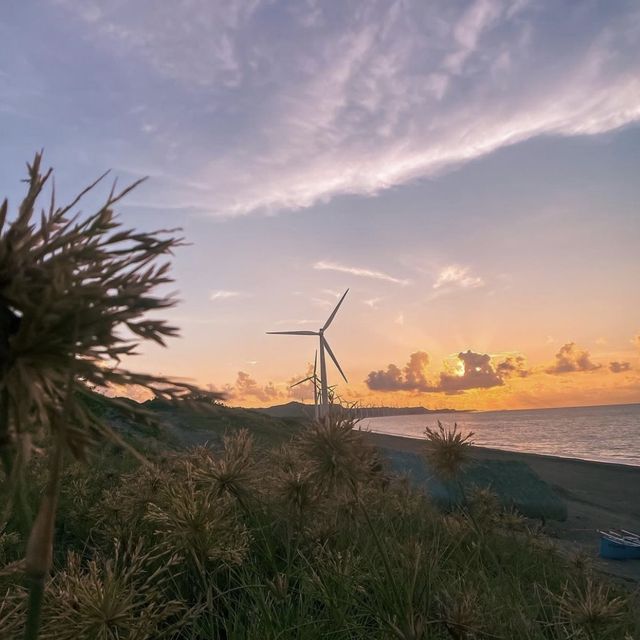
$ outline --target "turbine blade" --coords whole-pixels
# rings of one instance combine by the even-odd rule
[[[323,337],[322,339],[325,347],[331,358],[345,381],[345,382],[349,383],[345,375],[329,345],[326,339]]]
[[[295,383],[289,386],[292,388],[301,384],[308,381],[312,380],[312,377],[308,377]]]
[[[319,332],[307,331],[268,331],[265,333],[272,335],[310,335],[317,336]]]
[[[348,288],[343,295],[335,308],[331,314],[323,327],[323,330],[326,330],[329,326],[333,320],[337,312],[341,305],[349,290]]]
[[[316,348],[314,360],[313,376],[316,377],[317,367],[317,359],[318,353]]]

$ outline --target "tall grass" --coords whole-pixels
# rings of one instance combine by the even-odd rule
[[[129,469],[114,475],[110,468],[120,450],[95,460],[90,468],[74,465],[66,468],[55,533],[65,544],[65,553],[57,554],[52,578],[48,581],[43,604],[42,638],[160,638],[183,639],[370,638],[389,639],[464,638],[545,639],[633,637],[640,629],[636,600],[606,584],[587,566],[565,561],[546,540],[509,514],[502,514],[490,497],[481,493],[469,497],[469,508],[441,515],[424,496],[388,473],[350,421],[336,417],[310,427],[279,449],[254,448],[247,432],[230,433],[220,451],[198,448],[182,453],[167,454],[144,465],[129,458]],[[2,638],[20,638],[25,594],[10,564],[21,557],[23,546],[13,519],[8,522],[0,546],[5,573],[0,568]],[[34,460],[27,473],[36,473],[42,462]]]

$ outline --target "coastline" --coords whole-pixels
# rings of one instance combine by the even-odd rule
[[[567,504],[568,516],[566,522],[548,522],[545,528],[546,533],[557,542],[559,547],[570,553],[581,551],[587,554],[601,570],[626,580],[640,582],[640,560],[628,561],[605,561],[598,557],[599,536],[598,529],[621,528],[640,532],[640,467],[615,463],[590,461],[577,458],[566,458],[542,454],[518,452],[474,446],[472,450],[472,458],[480,460],[486,459],[525,462]],[[363,432],[369,444],[403,452],[420,453],[422,446],[422,440],[415,438],[367,432]]]
[[[515,449],[504,449],[488,446],[474,444],[472,448],[491,452],[523,455],[544,458],[583,462],[593,464],[597,464],[610,465],[634,469],[640,469],[640,464],[635,464],[623,462],[607,460],[600,460],[570,456],[564,456],[555,454],[534,452],[530,451],[523,451]],[[406,439],[419,442],[423,439],[417,436],[401,434],[388,433],[363,429],[363,432],[370,433],[374,435],[387,436],[391,438]]]

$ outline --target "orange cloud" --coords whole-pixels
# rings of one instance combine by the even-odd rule
[[[529,374],[522,356],[510,357],[499,363],[496,368],[492,365],[490,355],[468,351],[457,354],[462,367],[462,373],[458,375],[447,372],[440,372],[437,382],[430,382],[427,378],[426,369],[429,363],[429,357],[426,352],[420,351],[411,354],[409,361],[402,370],[395,364],[389,364],[386,370],[371,371],[364,382],[370,390],[387,392],[394,391],[405,391],[456,394],[472,389],[486,389],[504,385],[504,378],[515,376],[524,377]]]
[[[555,357],[555,363],[546,369],[546,372],[552,374],[559,374],[573,372],[580,372],[593,371],[599,369],[602,365],[592,362],[590,353],[585,350],[580,350],[573,341],[562,346]]]
[[[386,370],[371,371],[368,375],[365,383],[370,390],[387,392],[400,390],[426,392],[435,390],[435,387],[426,380],[425,370],[429,363],[429,355],[425,352],[419,351],[410,355],[409,361],[402,370],[394,364],[389,364]]]
[[[620,373],[630,371],[632,367],[630,363],[626,361],[622,362],[614,361],[609,363],[609,370],[613,373]]]
[[[246,372],[239,371],[234,385],[225,385],[223,390],[229,400],[237,402],[246,402],[252,400],[262,402],[270,402],[283,398],[283,393],[275,387],[273,383],[269,382],[265,385],[261,385]]]

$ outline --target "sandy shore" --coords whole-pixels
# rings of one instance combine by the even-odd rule
[[[624,579],[640,582],[640,560],[624,561],[605,561],[598,558],[599,529],[620,528],[640,532],[640,467],[586,461],[574,459],[473,447],[473,456],[478,459],[513,460],[524,462],[564,500],[568,508],[568,519],[561,523],[551,522],[546,525],[547,534],[557,540],[560,547],[568,551],[582,550],[595,560],[599,569]],[[421,440],[373,433],[367,433],[366,437],[375,445],[399,451],[420,453]]]

